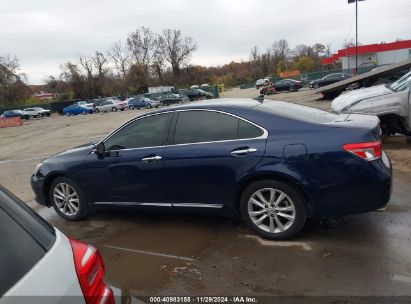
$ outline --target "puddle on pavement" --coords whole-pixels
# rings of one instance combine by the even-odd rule
[[[66,234],[92,244],[99,248],[104,260],[106,268],[106,280],[112,285],[122,290],[122,294],[135,295],[154,295],[155,291],[162,288],[183,271],[195,271],[192,267],[192,262],[202,253],[208,250],[218,235],[218,232],[225,220],[215,216],[187,215],[144,213],[133,211],[99,211],[87,220],[78,222],[68,222],[57,216],[52,208],[41,208],[37,211],[52,224]]]

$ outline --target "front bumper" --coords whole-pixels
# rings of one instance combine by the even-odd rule
[[[44,184],[45,180],[43,177],[33,174],[30,179],[32,190],[34,191],[35,195],[35,199],[38,203],[46,206],[50,206],[48,199],[45,193]]]

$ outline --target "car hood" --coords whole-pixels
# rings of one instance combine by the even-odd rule
[[[370,99],[376,97],[391,94],[394,92],[388,88],[384,85],[378,85],[380,86],[375,86],[367,88],[358,89],[341,95],[336,98],[332,101],[331,107],[333,111],[337,112],[341,112],[358,103],[364,100]]]
[[[96,143],[94,142],[90,142],[92,143],[88,143],[75,147],[69,149],[51,156],[44,160],[45,161],[52,161],[57,160],[57,162],[60,157],[77,157],[83,155],[84,155],[85,158],[88,154],[90,154],[92,150]]]

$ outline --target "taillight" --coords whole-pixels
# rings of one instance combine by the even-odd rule
[[[101,303],[104,304],[114,304],[114,297],[112,289],[103,281],[105,271],[103,261],[101,256],[97,249],[94,247],[78,240],[70,239],[70,243],[72,248],[74,258],[74,262],[79,282],[86,300],[87,304]]]
[[[347,144],[343,145],[343,149],[356,155],[368,161],[371,161],[380,158],[382,153],[382,145],[381,141],[374,141],[372,142],[365,142],[361,143]]]

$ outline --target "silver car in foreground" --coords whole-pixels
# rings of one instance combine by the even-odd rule
[[[80,241],[68,238],[62,233],[49,224],[19,199],[0,186],[0,304],[19,303],[103,303],[110,304],[114,303],[113,291],[104,281],[104,266],[102,258],[96,248]]]
[[[410,71],[398,80],[389,85],[382,85],[355,90],[339,96],[332,101],[331,107],[334,112],[341,113],[354,113],[375,115],[380,118],[382,131],[386,135],[390,135],[399,133],[407,135],[411,133],[411,116],[410,95],[411,73]]]

